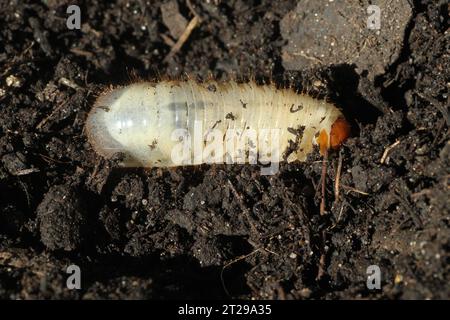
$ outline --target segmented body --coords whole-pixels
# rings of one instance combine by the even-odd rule
[[[246,83],[220,83],[214,82],[200,83],[190,81],[177,81],[141,82],[107,91],[98,98],[88,117],[86,125],[89,139],[96,151],[105,157],[110,157],[115,153],[120,152],[126,155],[124,166],[167,167],[181,165],[173,160],[173,151],[181,141],[173,135],[175,131],[185,131],[191,139],[199,125],[202,129],[203,143],[206,133],[213,131],[223,132],[223,142],[230,138],[231,133],[242,136],[247,131],[261,132],[262,129],[280,129],[277,145],[281,155],[287,151],[292,143],[296,141],[296,149],[287,156],[287,161],[304,160],[317,143],[323,150],[332,147],[336,147],[348,136],[349,128],[340,110],[326,101],[314,99],[307,95],[298,94],[290,89],[278,89],[272,85],[258,85],[252,82]],[[198,164],[205,161],[193,154],[191,164]],[[223,162],[226,162],[227,151],[225,146]],[[259,144],[257,140],[249,143]]]

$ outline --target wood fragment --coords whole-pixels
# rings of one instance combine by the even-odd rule
[[[15,172],[14,173],[15,176],[20,176],[27,175],[33,173],[41,171],[37,168],[27,168],[29,169],[25,169],[19,170]]]
[[[397,140],[396,142],[386,148],[383,153],[381,160],[380,158],[380,163],[383,164],[386,160],[391,150],[397,146],[400,142],[400,140]]]
[[[76,83],[71,80],[64,77],[61,77],[58,81],[58,83],[65,86],[73,89],[76,90],[80,89],[80,86],[76,84]]]
[[[71,47],[70,52],[74,53],[74,54],[79,56],[83,56],[87,58],[91,58],[95,55],[93,53],[88,51],[77,48],[72,48]]]
[[[175,44],[171,49],[168,55],[165,57],[164,62],[166,62],[170,60],[181,48],[185,42],[186,42],[194,28],[196,27],[200,20],[198,16],[194,16],[194,18],[190,21],[182,35],[180,37]]]
[[[366,196],[370,195],[369,193],[359,190],[353,187],[341,184],[340,186],[343,188],[353,192],[361,194]]]

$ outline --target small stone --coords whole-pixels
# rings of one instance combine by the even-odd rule
[[[9,87],[14,87],[18,88],[22,86],[23,82],[22,79],[19,78],[13,75],[11,75],[6,78],[6,85]]]

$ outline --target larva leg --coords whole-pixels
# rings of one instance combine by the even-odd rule
[[[316,130],[311,128],[307,129],[305,128],[299,143],[297,149],[290,154],[287,159],[288,162],[298,161],[297,160],[302,162],[306,160],[307,155],[312,151],[313,147],[312,142],[314,138],[315,132]]]

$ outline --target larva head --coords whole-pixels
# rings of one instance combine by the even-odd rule
[[[350,136],[350,132],[351,132],[349,123],[342,117],[340,117],[332,124],[330,134],[330,144],[331,148],[335,149],[339,148],[342,143]]]
[[[321,154],[324,155],[328,149],[332,148],[333,149],[338,149],[343,142],[350,136],[350,126],[346,120],[342,117],[338,117],[331,126],[329,136],[325,129],[322,129],[317,140],[318,146],[319,144]]]

